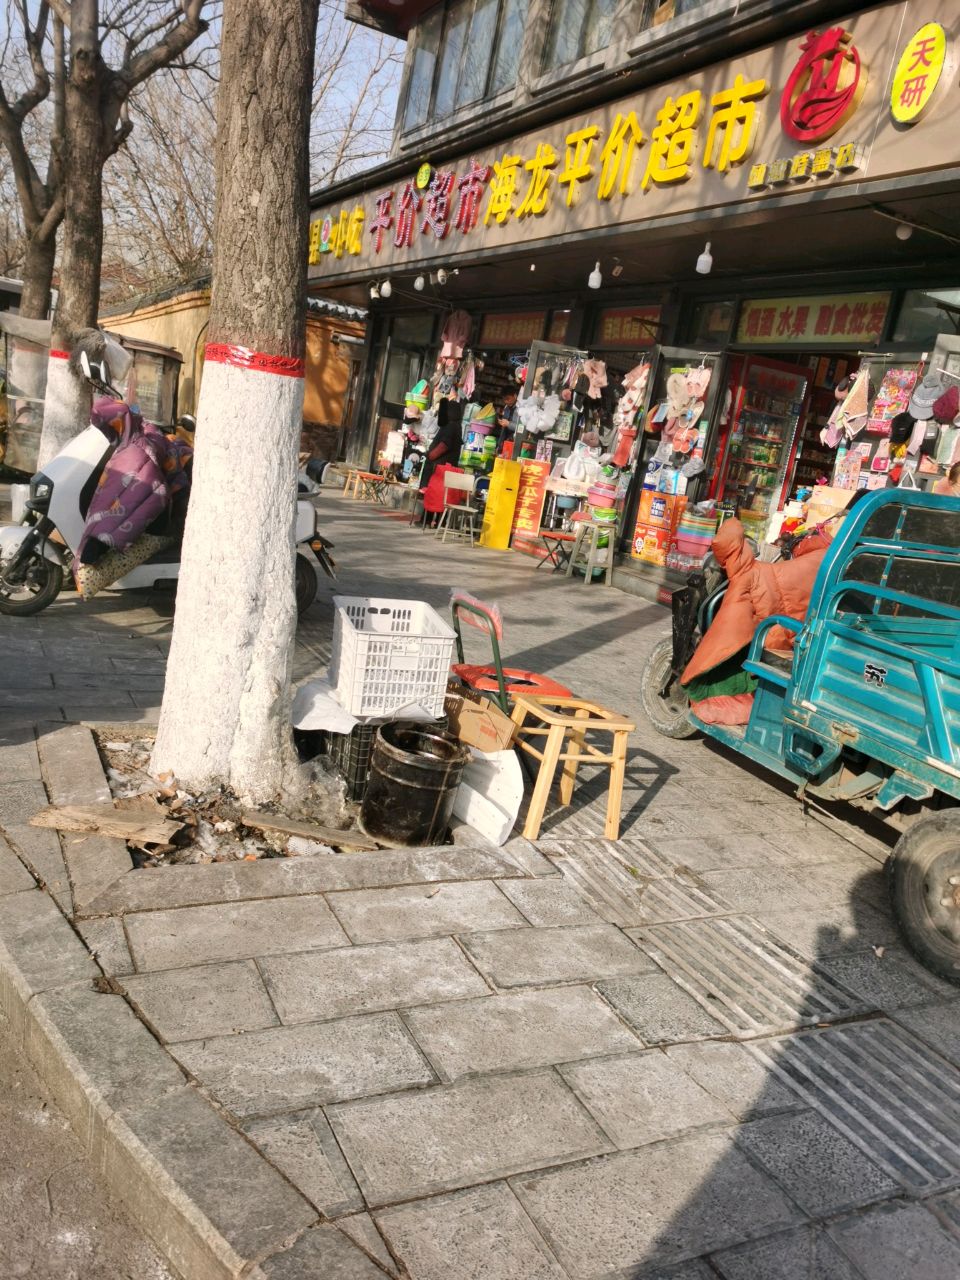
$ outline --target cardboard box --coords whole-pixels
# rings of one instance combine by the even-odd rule
[[[808,526],[825,521],[846,508],[855,490],[823,485],[825,486],[815,486],[812,494],[806,505],[806,521]]]
[[[681,494],[670,494],[654,491],[643,491],[641,494],[637,520],[639,524],[671,530],[675,530],[686,508],[687,502],[686,496]]]
[[[481,751],[489,753],[509,749],[513,737],[514,723],[491,701],[483,696],[468,694],[448,694],[445,701],[445,713],[448,718],[451,732],[458,736],[460,740]]]
[[[633,556],[645,562],[665,567],[667,555],[673,536],[671,530],[659,528],[653,525],[645,525],[639,522],[636,528],[632,552]]]

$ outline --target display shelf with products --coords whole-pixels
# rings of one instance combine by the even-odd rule
[[[745,361],[725,463],[724,478],[720,494],[722,500],[736,502],[741,519],[755,528],[765,524],[779,507],[792,456],[792,452],[807,397],[809,373],[803,368],[754,357]]]

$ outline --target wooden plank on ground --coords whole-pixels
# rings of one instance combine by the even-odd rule
[[[240,818],[242,824],[256,829],[315,840],[331,846],[363,851],[377,851],[380,846],[369,838],[350,832],[342,831],[286,818],[280,815],[257,811],[243,811]]]
[[[34,815],[30,820],[30,825],[58,830],[97,834],[132,841],[136,843],[167,844],[182,827],[183,823],[157,817],[150,814],[131,810],[117,810],[110,804],[50,806]]]

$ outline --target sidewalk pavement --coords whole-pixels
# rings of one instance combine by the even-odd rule
[[[620,842],[602,839],[603,778],[582,786],[570,810],[550,809],[536,844],[517,838],[495,851],[476,837],[457,847],[134,871],[120,841],[55,835],[26,825],[35,809],[104,791],[90,732],[68,721],[155,719],[173,608],[170,595],[80,602],[68,594],[37,620],[0,620],[0,932],[0,1001],[21,1046],[48,1083],[113,1191],[188,1280],[233,1277],[448,1280],[590,1280],[672,1276],[676,1280],[956,1280],[960,1263],[960,990],[923,971],[900,947],[886,904],[880,847],[858,830],[807,818],[785,788],[700,741],[661,740],[643,722],[636,685],[645,654],[669,627],[666,611],[604,587],[559,579],[520,556],[446,545],[384,513],[325,495],[320,522],[335,543],[342,593],[418,597],[445,611],[451,585],[501,604],[509,665],[543,672],[635,718]],[[325,590],[299,629],[296,677],[313,673],[329,659],[332,613]],[[484,639],[466,636],[480,662]]]

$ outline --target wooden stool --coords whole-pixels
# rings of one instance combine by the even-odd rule
[[[515,727],[513,745],[541,761],[523,832],[525,839],[536,839],[539,834],[548,797],[558,762],[564,763],[560,784],[560,799],[564,806],[571,802],[579,762],[608,765],[611,770],[604,836],[608,839],[618,839],[628,736],[636,726],[618,714],[594,703],[571,697],[535,697],[517,693],[512,714]],[[606,754],[585,740],[589,732],[610,732],[613,737],[611,754]],[[542,737],[546,740],[542,751],[527,741],[527,737]],[[541,724],[526,725],[527,715],[536,718]],[[566,738],[568,751],[562,751]]]
[[[583,569],[585,586],[591,584],[594,568],[605,569],[607,585],[612,585],[614,554],[614,545],[616,538],[616,524],[587,521],[581,521],[576,526],[576,534],[571,553],[566,565],[565,576],[571,576],[575,567]],[[604,548],[598,547],[599,540],[603,535],[608,535],[608,545]]]
[[[358,492],[360,473],[359,469],[350,469],[347,473],[347,477],[343,492],[345,497],[353,497],[355,500],[358,496]]]

